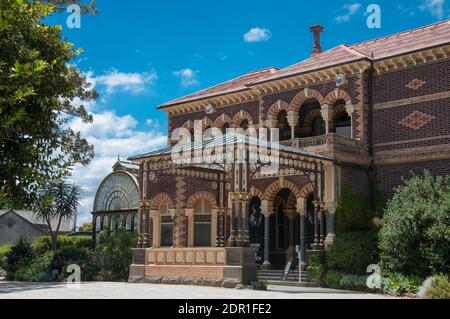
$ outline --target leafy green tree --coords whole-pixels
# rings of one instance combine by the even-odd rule
[[[93,227],[92,223],[88,222],[87,223],[83,223],[79,228],[79,231],[92,231]]]
[[[117,228],[112,234],[108,235],[108,230],[102,230],[100,234],[100,244],[96,250],[102,254],[101,260],[101,279],[104,280],[119,281],[127,279],[129,274],[129,267],[132,261],[132,248],[136,247],[137,243],[137,234],[123,228]],[[118,222],[117,218],[116,222]]]
[[[354,194],[350,186],[344,186],[341,191],[337,204],[336,215],[336,230],[337,234],[342,234],[348,232],[370,230],[372,214],[370,210],[368,198],[361,194]]]
[[[429,275],[441,273],[449,273],[450,269],[450,176],[440,177],[434,177],[426,170],[421,176],[414,176],[408,180],[403,180],[403,185],[398,187],[392,200],[388,202],[384,216],[381,222],[381,229],[379,235],[379,247],[381,251],[380,255],[382,271],[386,273],[393,273],[397,272],[407,275],[415,275],[425,277]]]
[[[51,239],[51,244],[52,250],[57,250],[57,240],[62,220],[71,218],[76,215],[77,209],[79,207],[81,198],[81,189],[79,186],[72,184],[67,184],[64,180],[60,180],[51,183],[46,187],[38,191],[38,200],[32,205],[34,213],[37,217],[46,221]],[[56,228],[51,224],[52,219],[57,221]]]
[[[92,116],[88,114],[83,104],[97,97],[97,93],[91,87],[77,67],[69,62],[81,53],[81,49],[76,50],[61,34],[61,26],[48,26],[42,20],[56,10],[57,6],[38,1],[24,0],[1,0],[0,5],[0,206],[23,207],[33,201],[38,189],[50,179],[58,179],[68,175],[76,163],[87,165],[94,156],[93,148],[78,132],[74,132],[67,124],[72,118],[79,118],[86,123],[92,122]]]

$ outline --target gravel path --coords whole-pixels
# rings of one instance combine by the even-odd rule
[[[270,286],[268,291],[241,290],[209,287],[164,285],[148,284],[136,284],[105,282],[95,282],[83,283],[79,285],[70,287],[65,284],[43,283],[22,283],[0,282],[0,299],[45,299],[49,298],[64,299],[171,299],[289,299],[372,299],[389,298],[382,295],[353,292],[319,288],[308,288],[286,287]]]

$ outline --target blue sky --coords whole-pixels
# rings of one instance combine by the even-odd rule
[[[88,126],[76,121],[70,124],[85,136],[96,147],[96,157],[88,168],[76,167],[73,179],[85,189],[85,194],[80,212],[79,222],[89,221],[95,191],[104,176],[111,171],[111,167],[119,153],[123,158],[165,145],[167,120],[165,113],[156,110],[156,105],[232,78],[250,71],[272,66],[285,67],[308,57],[312,47],[312,36],[308,28],[315,24],[322,24],[326,30],[322,35],[322,45],[325,50],[340,44],[351,44],[413,28],[450,18],[450,0],[370,1],[309,1],[297,0],[219,1],[193,0],[189,1],[95,0],[100,12],[94,16],[81,16],[81,29],[69,29],[66,24],[68,13],[57,14],[49,19],[49,23],[62,25],[64,33],[75,46],[85,50],[75,62],[102,95],[96,102],[87,105],[94,116],[94,124]],[[382,25],[380,29],[369,29],[366,24],[366,7],[372,3],[378,4],[382,11]]]

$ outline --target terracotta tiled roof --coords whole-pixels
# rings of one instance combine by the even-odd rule
[[[294,75],[352,62],[364,59],[372,59],[377,60],[387,58],[436,46],[450,43],[450,20],[446,20],[438,23],[363,42],[349,46],[347,45],[340,45],[315,56],[290,66],[279,70],[275,68],[269,68],[248,73],[235,79],[222,83],[212,87],[163,104],[159,107],[162,108],[168,106],[243,90],[253,85]]]
[[[372,59],[377,60],[395,56],[443,44],[450,43],[450,20],[441,22],[419,28],[367,41],[350,46],[344,45],[340,45],[313,57],[278,71],[273,74],[266,76],[255,81],[251,84],[256,84],[282,78],[288,76],[355,61],[359,59]]]
[[[243,90],[248,89],[247,85],[260,78],[268,75],[273,73],[277,71],[277,69],[272,67],[250,72],[236,78],[219,84],[203,90],[194,93],[162,104],[159,108],[163,108],[167,106],[178,104],[189,101],[197,100],[215,96],[239,91]]]
[[[298,63],[280,70],[272,74],[259,79],[251,84],[255,84],[286,77],[291,75],[303,73],[328,67],[352,62],[363,59],[367,59],[367,56],[345,45],[340,45],[329,50]]]
[[[450,20],[446,20],[441,22],[415,29],[367,41],[352,46],[350,47],[368,56],[372,55],[375,60],[391,57],[407,53],[448,43],[450,43]]]

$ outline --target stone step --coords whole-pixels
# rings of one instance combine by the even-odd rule
[[[275,280],[271,280],[267,282],[269,286],[281,286],[300,287],[318,287],[320,286],[316,283],[311,282],[303,281],[301,283],[297,281],[285,281]]]

